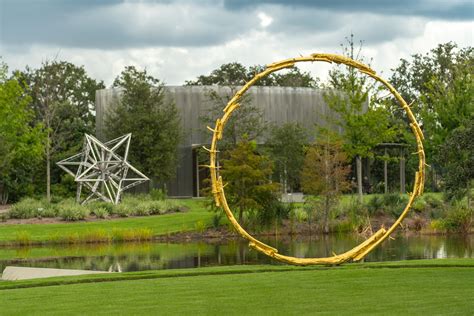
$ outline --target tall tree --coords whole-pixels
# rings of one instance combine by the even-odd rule
[[[215,119],[222,114],[222,110],[228,102],[238,90],[242,86],[251,79],[258,73],[264,70],[265,66],[259,65],[248,67],[236,62],[224,64],[214,70],[208,75],[199,75],[195,81],[187,81],[185,85],[198,85],[223,86],[229,89],[228,93],[222,94],[217,93],[215,89],[209,89],[208,95],[212,105],[206,115],[202,119],[206,126],[215,122]],[[223,142],[223,146],[231,145],[235,146],[244,136],[251,141],[262,135],[268,126],[262,119],[262,113],[257,106],[253,105],[249,96],[245,95],[241,101],[242,106],[233,115],[227,124],[224,132],[227,136]],[[318,86],[319,80],[311,76],[310,72],[305,72],[296,67],[289,70],[277,73],[273,73],[259,80],[255,85],[258,86],[274,86],[307,87],[314,88]]]
[[[273,126],[270,131],[270,136],[267,143],[269,147],[272,159],[275,163],[275,175],[278,180],[282,184],[282,188],[285,193],[292,192],[299,189],[300,183],[300,176],[305,154],[305,148],[308,143],[308,134],[306,130],[298,124],[292,123],[287,123],[281,126]]]
[[[444,185],[446,194],[449,199],[454,198],[460,199],[467,196],[467,207],[470,208],[471,196],[471,192],[474,187],[474,115],[469,121],[465,122],[464,126],[459,127],[452,132],[440,148],[440,161],[443,165],[444,177],[445,181]]]
[[[258,211],[264,210],[267,205],[271,205],[277,198],[277,194],[279,190],[279,184],[271,182],[270,177],[273,171],[273,163],[267,156],[257,153],[255,142],[250,142],[245,139],[241,142],[239,142],[235,148],[229,151],[228,159],[222,159],[222,168],[221,173],[223,178],[228,184],[226,188],[229,203],[238,209],[238,218],[241,223],[245,212],[253,210]]]
[[[129,154],[130,159],[140,171],[162,183],[167,180],[173,175],[178,163],[177,156],[178,145],[183,137],[180,125],[180,116],[174,103],[166,100],[164,86],[160,80],[148,74],[146,70],[139,70],[132,66],[127,66],[115,80],[113,86],[123,89],[123,96],[107,115],[105,121],[106,133],[109,138],[114,138],[127,133],[132,133],[132,141]]]
[[[394,86],[411,105],[417,118],[421,121],[423,131],[425,135],[425,149],[432,176],[432,188],[437,189],[437,176],[442,174],[442,168],[440,160],[440,150],[447,137],[457,128],[464,125],[474,112],[474,86],[472,76],[474,69],[474,47],[459,48],[455,43],[450,42],[441,44],[424,54],[413,54],[410,60],[401,59],[400,65],[394,70],[391,81]],[[401,113],[396,108],[393,113]],[[395,102],[391,102],[392,106],[396,106]]]
[[[42,136],[41,126],[31,124],[33,117],[32,111],[28,108],[31,98],[25,94],[19,81],[19,77],[15,75],[11,78],[7,80],[7,67],[4,63],[0,63],[0,176],[0,204],[7,203],[11,192],[16,193],[13,199],[17,198],[31,187],[32,175],[35,165],[41,158],[43,149],[42,142]]]
[[[320,203],[317,203],[313,206],[322,210],[323,233],[329,233],[329,220],[330,214],[342,193],[350,188],[350,183],[347,179],[350,172],[350,167],[348,164],[347,156],[342,149],[342,142],[326,131],[321,133],[314,144],[308,148],[301,174],[301,185],[304,193],[310,195],[320,196]]]
[[[222,115],[222,111],[228,102],[238,90],[243,85],[252,77],[248,69],[240,63],[234,62],[225,64],[214,70],[208,75],[201,75],[194,81],[187,81],[185,85],[222,86],[229,90],[223,93],[213,88],[207,89],[206,93],[211,105],[204,115],[200,118],[204,126],[212,126],[217,118]],[[250,97],[246,94],[240,102],[242,106],[232,116],[226,125],[224,132],[226,136],[221,143],[223,149],[233,147],[245,137],[251,141],[262,135],[266,127],[266,123],[262,119],[262,112],[255,106],[250,103]],[[204,131],[208,134],[207,130]]]
[[[26,89],[32,98],[31,107],[35,113],[36,121],[41,123],[45,130],[44,146],[45,150],[44,155],[46,174],[46,195],[49,202],[51,198],[52,167],[52,161],[58,160],[78,150],[81,146],[84,133],[93,133],[95,129],[95,91],[104,88],[103,83],[90,78],[83,67],[64,61],[46,61],[37,69],[28,68],[21,74],[26,83]],[[56,173],[59,175],[59,168]]]
[[[369,101],[371,94],[376,92],[375,84],[370,82],[368,77],[352,67],[346,66],[337,66],[329,72],[329,86],[330,90],[325,93],[324,98],[330,108],[339,115],[334,118],[330,118],[335,124],[341,127],[344,141],[344,149],[350,157],[356,159],[356,172],[358,192],[360,199],[362,199],[362,158],[373,156],[373,148],[378,144],[392,139],[396,135],[396,130],[394,126],[390,126],[390,117],[388,112],[383,108]],[[355,46],[353,33],[349,38],[346,38],[347,44],[343,46],[343,55],[352,59],[364,62],[365,58],[362,54],[362,41],[358,47]]]

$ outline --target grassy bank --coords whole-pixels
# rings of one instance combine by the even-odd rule
[[[213,214],[205,209],[201,201],[192,199],[180,201],[189,209],[185,212],[151,216],[107,220],[103,220],[92,222],[75,222],[71,223],[41,224],[0,225],[0,243],[15,243],[24,244],[44,242],[68,242],[95,241],[106,241],[110,239],[147,239],[151,236],[164,235],[177,232],[197,230],[202,229],[210,225]],[[135,235],[138,238],[131,238]]]
[[[384,263],[350,264],[335,268],[319,267],[264,266],[239,266],[157,271],[87,276],[11,282],[0,282],[0,304],[3,314],[8,315],[56,313],[69,314],[192,314],[287,314],[458,314],[463,315],[471,313],[474,308],[472,297],[472,280],[474,276],[474,260],[424,260]]]

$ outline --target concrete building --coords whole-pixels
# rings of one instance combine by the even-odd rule
[[[209,95],[209,89],[213,89],[221,95],[232,95],[229,87],[203,86],[166,86],[167,97],[174,101],[181,115],[182,127],[186,137],[179,148],[179,164],[174,179],[167,184],[167,188],[169,196],[199,196],[199,187],[202,180],[198,165],[196,149],[209,143],[210,134],[204,132],[206,128],[200,118],[205,116],[212,104]],[[325,103],[322,90],[310,88],[276,87],[269,87],[257,86],[251,88],[246,94],[250,96],[249,102],[261,110],[265,121],[279,125],[289,122],[297,122],[312,132],[316,126],[326,126],[326,117],[334,115]],[[104,142],[104,118],[108,110],[120,99],[121,91],[117,89],[105,89],[96,91],[96,121],[97,137]],[[258,141],[264,142],[265,138]]]

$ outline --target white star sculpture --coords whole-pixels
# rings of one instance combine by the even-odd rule
[[[57,165],[74,177],[78,185],[76,198],[78,203],[84,204],[90,201],[101,199],[101,200],[115,204],[120,203],[120,196],[122,192],[144,182],[150,179],[135,168],[127,161],[131,136],[131,134],[127,134],[118,138],[103,143],[91,135],[85,134],[85,139],[83,148],[83,152],[80,153],[58,162]],[[86,186],[92,192],[81,202],[82,186]]]

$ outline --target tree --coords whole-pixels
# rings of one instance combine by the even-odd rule
[[[465,125],[457,128],[448,136],[445,142],[440,148],[440,162],[443,164],[446,196],[450,199],[455,198],[460,199],[465,196],[467,197],[467,207],[470,208],[470,196],[471,191],[474,187],[474,117],[472,117]]]
[[[342,136],[344,140],[343,148],[351,158],[356,158],[356,169],[357,183],[359,198],[362,199],[362,167],[361,158],[373,157],[373,149],[377,144],[391,140],[396,134],[396,126],[391,126],[390,117],[389,113],[383,108],[374,103],[370,103],[369,96],[376,91],[374,84],[369,84],[367,76],[348,66],[337,66],[329,72],[329,87],[332,89],[325,93],[324,98],[330,108],[337,114],[335,118],[329,118],[342,129]],[[347,42],[347,46],[343,45],[343,55],[352,59],[356,60],[365,61],[361,53],[362,47],[362,42],[356,52],[353,35],[352,33],[350,38],[346,38]]]
[[[322,132],[315,143],[308,148],[301,174],[301,185],[304,193],[311,195],[318,195],[322,197],[322,203],[316,203],[315,208],[322,208],[323,233],[329,233],[329,218],[331,211],[336,204],[342,192],[350,188],[350,183],[347,179],[350,172],[350,167],[347,163],[347,156],[342,149],[342,142],[336,139],[327,132]]]
[[[181,139],[183,137],[180,126],[180,117],[175,104],[166,100],[164,86],[161,81],[148,74],[146,70],[141,71],[132,66],[127,66],[115,80],[113,86],[123,89],[123,95],[118,104],[112,107],[105,120],[106,133],[109,138],[114,138],[130,132],[133,136],[129,154],[130,159],[138,169],[159,182],[163,182],[170,179],[177,166],[177,149]]]
[[[442,169],[440,158],[440,149],[453,130],[463,125],[465,121],[469,119],[474,111],[473,106],[473,83],[472,74],[474,70],[474,48],[468,47],[459,49],[455,43],[449,42],[438,46],[425,54],[413,54],[410,61],[402,59],[400,65],[394,70],[391,81],[394,86],[411,105],[416,117],[420,120],[425,137],[425,149],[428,163],[431,167],[432,189],[437,190],[437,176],[442,174]],[[401,110],[392,111],[400,116]],[[391,102],[392,108],[396,102]]]
[[[244,212],[251,211],[263,211],[268,205],[272,205],[277,198],[279,187],[278,183],[272,183],[270,179],[273,171],[273,163],[267,156],[256,153],[256,144],[245,139],[239,142],[235,148],[229,151],[228,158],[222,160],[222,168],[221,173],[223,178],[228,184],[226,187],[226,193],[230,205],[238,209],[238,219],[242,224]]]
[[[209,89],[207,93],[212,104],[207,114],[202,119],[204,125],[211,125],[215,122],[216,118],[222,115],[222,110],[238,90],[242,86],[250,80],[258,73],[264,70],[265,66],[260,65],[248,67],[236,62],[224,64],[214,70],[208,75],[199,75],[195,81],[186,81],[186,85],[202,85],[223,86],[228,87],[229,92],[224,95],[217,93],[215,89]],[[234,113],[229,121],[226,125],[224,133],[227,137],[223,141],[221,145],[225,148],[230,145],[234,146],[245,137],[249,140],[255,140],[265,132],[267,125],[262,119],[262,111],[252,104],[249,95],[244,95],[240,102],[242,106]],[[314,88],[318,86],[318,79],[312,77],[310,73],[301,71],[299,68],[295,67],[282,73],[273,73],[259,80],[255,85],[258,86],[276,86],[307,87]]]
[[[306,130],[298,124],[291,123],[287,123],[281,126],[275,126],[271,129],[269,138],[267,143],[269,147],[272,159],[275,163],[275,172],[274,174],[281,184],[282,184],[284,192],[292,192],[300,187],[300,176],[305,154],[305,148],[308,141],[308,134]]]
[[[17,75],[7,80],[7,67],[3,62],[0,66],[0,178],[0,204],[4,204],[8,202],[11,193],[17,194],[13,198],[17,198],[27,190],[32,181],[32,175],[35,165],[41,158],[43,148],[42,143],[42,134],[40,125],[32,125],[33,114],[28,108],[31,98],[24,94]]]
[[[45,131],[44,148],[44,156],[46,172],[46,195],[49,202],[51,198],[52,169],[56,170],[56,175],[59,179],[59,168],[51,167],[51,162],[62,159],[73,153],[77,152],[81,148],[84,133],[93,133],[95,129],[95,94],[96,90],[104,88],[104,84],[89,77],[84,68],[64,61],[47,61],[38,69],[27,68],[21,75],[25,80],[25,89],[32,98],[31,107],[35,114],[35,121],[41,123]]]

